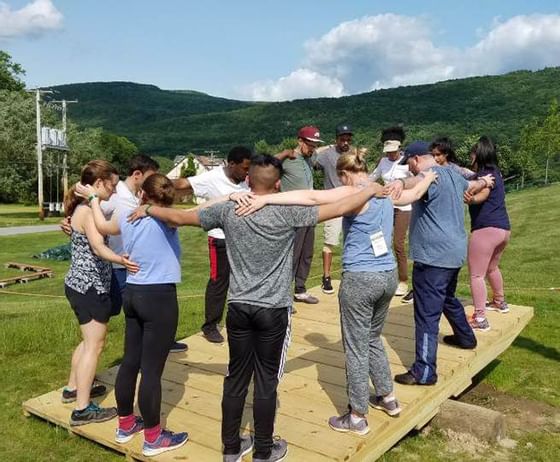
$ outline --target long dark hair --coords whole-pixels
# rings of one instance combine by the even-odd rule
[[[431,150],[436,149],[446,156],[447,162],[458,164],[458,160],[454,150],[453,145],[451,141],[448,137],[441,137],[435,139],[430,145],[429,149]]]
[[[493,169],[498,167],[497,148],[494,142],[487,136],[481,136],[476,144],[472,147],[471,152],[475,156],[474,162],[476,165],[476,170],[480,171],[484,169]]]
[[[116,169],[112,164],[105,160],[92,160],[83,167],[81,171],[80,182],[85,185],[93,185],[98,179],[105,180],[111,180],[112,175],[119,175]],[[64,199],[64,208],[66,216],[71,216],[78,205],[85,200],[75,195],[75,188],[73,185],[68,191],[68,192]]]

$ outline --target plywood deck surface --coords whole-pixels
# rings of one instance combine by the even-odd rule
[[[311,291],[322,300],[318,305],[296,304],[297,312],[292,319],[292,339],[284,376],[279,387],[275,432],[289,442],[288,460],[309,462],[320,461],[374,461],[412,430],[422,426],[437,413],[441,404],[450,397],[456,396],[469,386],[473,377],[507,348],[534,315],[532,307],[512,306],[509,314],[489,312],[488,317],[492,328],[489,332],[477,333],[478,347],[472,351],[456,349],[440,343],[438,351],[438,384],[427,387],[395,385],[395,391],[403,409],[400,418],[392,418],[380,411],[370,409],[368,420],[371,431],[364,437],[334,432],[327,426],[328,417],[345,412],[347,404],[343,355],[336,295],[323,295],[317,287]],[[163,376],[162,424],[174,431],[188,431],[190,441],[182,448],[149,459],[141,455],[142,437],[138,436],[124,446],[114,442],[116,420],[71,428],[72,432],[123,453],[130,459],[165,461],[221,461],[220,425],[222,384],[228,361],[228,345],[209,344],[199,333],[185,339],[189,346],[189,352],[170,354]],[[384,340],[393,374],[405,372],[414,360],[414,326],[412,305],[400,305],[396,297],[384,327]],[[29,400],[23,404],[24,411],[67,428],[72,405],[61,404],[59,389]],[[111,392],[99,402],[104,406],[115,405],[113,388],[118,366],[98,374],[99,381],[107,385]],[[250,390],[242,426],[252,429],[252,399]],[[440,336],[450,333],[450,325],[442,319]],[[472,307],[466,307],[468,313],[472,313]]]

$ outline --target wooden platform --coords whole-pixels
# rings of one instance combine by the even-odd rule
[[[289,442],[289,460],[306,462],[333,461],[374,461],[412,430],[421,427],[437,413],[441,404],[450,397],[458,395],[470,385],[472,377],[486,366],[508,347],[533,316],[532,307],[512,306],[509,314],[487,313],[493,330],[477,335],[479,346],[475,351],[458,350],[440,343],[438,354],[439,382],[433,387],[404,386],[396,384],[395,390],[403,408],[400,418],[392,419],[382,412],[371,409],[368,418],[371,432],[364,437],[333,432],[326,423],[330,416],[344,412],[346,408],[345,373],[340,331],[337,297],[325,295],[317,287],[312,292],[322,300],[319,305],[297,304],[298,313],[293,316],[293,334],[284,376],[279,387],[278,409],[275,431]],[[220,405],[223,379],[228,359],[227,345],[209,344],[199,333],[186,339],[190,351],[170,355],[164,374],[162,415],[167,427],[175,431],[188,431],[191,439],[184,447],[153,458],[144,458],[141,453],[142,437],[137,437],[124,446],[114,442],[115,421],[76,427],[69,430],[125,454],[128,459],[172,461],[221,461],[220,425],[221,415]],[[395,298],[384,329],[384,338],[393,374],[405,372],[414,360],[414,335],[412,305],[399,305]],[[72,405],[60,404],[60,389],[24,402],[24,411],[67,428]],[[105,406],[115,405],[113,387],[118,366],[98,374],[100,381],[108,385],[112,391],[100,403]],[[248,430],[252,427],[250,391],[243,423]],[[442,320],[441,335],[450,333],[450,326]]]

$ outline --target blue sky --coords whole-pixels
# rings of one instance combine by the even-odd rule
[[[497,74],[517,69],[537,69],[560,64],[560,5],[558,0],[500,0],[447,1],[431,0],[383,1],[285,0],[281,1],[173,0],[149,1],[67,0],[0,0],[0,46],[27,70],[26,83],[31,87],[77,82],[123,80],[154,84],[166,89],[194,89],[215,95],[241,99],[282,100],[301,97],[338,96],[394,86],[429,82],[472,75]]]

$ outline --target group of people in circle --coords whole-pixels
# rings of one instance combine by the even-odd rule
[[[68,383],[61,394],[63,402],[76,402],[69,421],[74,426],[118,418],[115,441],[123,445],[143,431],[143,455],[151,456],[183,446],[189,434],[161,428],[160,419],[163,368],[170,352],[187,351],[187,345],[175,342],[179,312],[176,287],[181,281],[182,263],[178,226],[198,226],[209,231],[210,276],[206,289],[204,335],[209,342],[224,342],[219,326],[225,304],[229,361],[222,394],[222,429],[223,461],[239,461],[252,450],[254,461],[278,462],[287,456],[288,442],[273,438],[278,386],[289,346],[293,302],[317,303],[304,287],[310,265],[309,240],[319,222],[328,222],[329,241],[323,250],[323,291],[328,297],[335,293],[331,280],[332,246],[337,244],[337,229],[344,235],[341,256],[342,275],[338,294],[347,383],[348,412],[331,417],[327,423],[334,431],[368,434],[367,408],[371,407],[397,417],[402,410],[394,390],[394,383],[423,386],[436,384],[439,322],[443,313],[454,331],[442,340],[453,347],[471,349],[478,345],[474,331],[488,331],[487,309],[508,313],[499,262],[511,234],[505,203],[505,192],[495,144],[484,136],[472,147],[469,168],[458,166],[450,140],[440,137],[431,143],[416,141],[404,146],[404,130],[394,126],[382,132],[383,156],[372,172],[368,167],[365,151],[352,148],[352,129],[348,123],[337,126],[334,145],[322,151],[319,129],[308,125],[298,131],[298,146],[274,156],[254,153],[241,145],[230,150],[225,166],[193,177],[172,180],[159,173],[158,163],[144,155],[133,157],[126,178],[120,182],[117,170],[105,160],[92,160],[83,167],[79,181],[64,200],[67,217],[62,226],[71,239],[72,261],[65,279],[65,294],[79,322],[82,340],[73,353]],[[416,355],[407,372],[393,377],[381,337],[391,301],[396,293],[414,302]],[[108,390],[94,381],[96,368],[105,340],[109,318],[119,313],[122,305],[125,317],[124,355],[115,384],[116,408],[98,406],[91,398],[103,396]],[[467,259],[475,314],[469,319],[455,293],[459,271]],[[254,381],[254,434],[239,433],[250,381]],[[191,210],[171,207],[178,193],[190,191],[208,200]],[[312,190],[312,168],[321,168],[325,174],[325,190]],[[463,203],[468,203],[472,234],[467,247]],[[410,291],[405,246],[406,232],[413,267]],[[138,402],[140,416],[133,413],[139,371]],[[487,303],[486,279],[492,288],[492,299]]]

